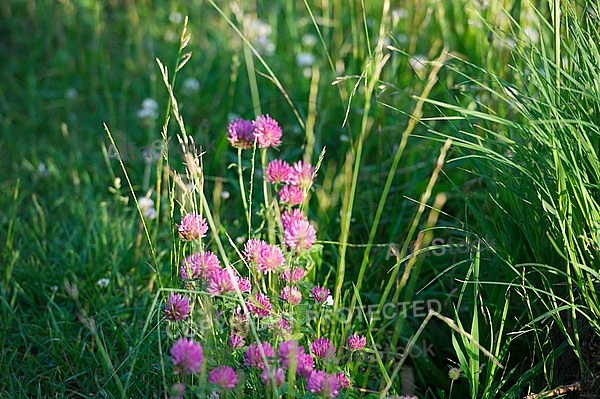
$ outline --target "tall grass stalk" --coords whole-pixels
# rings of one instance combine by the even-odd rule
[[[390,190],[410,135],[418,124],[421,118],[423,105],[437,81],[437,77],[440,70],[447,57],[446,52],[443,52],[434,63],[427,82],[412,112],[407,126],[404,131],[400,142],[396,151],[389,171],[386,180],[370,230],[366,248],[364,252],[357,280],[357,291],[360,292],[369,261],[369,257],[375,237],[377,233]],[[395,281],[395,277],[399,270],[399,263],[393,269],[390,279],[390,284],[387,285],[381,298],[380,299],[378,312],[380,312],[383,305],[384,305],[391,288],[391,283]],[[415,218],[416,223],[413,223],[413,228],[412,233],[407,236],[404,247],[399,255],[401,259],[408,248],[408,244],[412,239],[412,235],[420,217],[419,213],[419,218]],[[350,306],[353,310],[357,298],[353,296]]]
[[[357,82],[355,88],[364,80],[364,110],[359,134],[357,142],[352,154],[346,158],[346,162],[351,162],[352,166],[352,178],[349,183],[349,190],[345,196],[342,205],[342,210],[339,240],[339,259],[336,271],[336,277],[334,291],[334,314],[338,311],[341,301],[342,287],[345,279],[346,257],[346,253],[355,198],[358,179],[358,174],[361,165],[364,142],[370,130],[369,119],[373,95],[383,69],[390,56],[383,53],[384,39],[384,35],[381,34],[373,57],[369,59],[361,76]],[[387,15],[389,8],[389,1],[385,1],[381,18],[380,27],[381,32],[383,33],[386,25]],[[346,117],[346,119],[350,108],[350,102],[349,101]]]

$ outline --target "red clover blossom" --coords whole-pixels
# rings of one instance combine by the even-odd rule
[[[199,372],[201,370],[203,359],[203,351],[202,346],[191,339],[180,338],[174,344],[170,351],[175,374],[183,373],[184,374],[191,374]]]

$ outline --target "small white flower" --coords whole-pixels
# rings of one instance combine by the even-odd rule
[[[69,87],[65,92],[65,98],[68,100],[73,100],[77,99],[78,95],[78,93],[76,89],[72,87]]]
[[[158,113],[157,111],[145,108],[143,108],[138,110],[136,115],[138,119],[145,120],[150,120],[148,119],[154,120],[158,118]]]
[[[259,52],[265,55],[272,55],[275,50],[275,44],[269,39],[272,32],[272,27],[268,24],[259,19],[247,16],[244,22],[245,31],[247,35],[251,40]]]
[[[330,295],[329,294],[326,300],[323,305],[324,306],[333,306],[334,302],[333,297]]]
[[[181,13],[177,12],[171,12],[169,15],[169,21],[174,24],[178,24],[182,22],[183,18]]]
[[[225,200],[230,198],[230,193],[227,191],[225,190],[220,193],[220,197]]]
[[[142,101],[142,108],[147,109],[154,110],[158,110],[158,104],[154,99],[150,98],[147,98]]]
[[[177,36],[175,32],[169,29],[167,29],[164,34],[164,40],[169,43],[172,43],[176,41],[177,40]]]
[[[273,55],[275,51],[276,47],[274,43],[267,39],[262,37],[258,37],[260,38],[257,41],[257,45],[262,48],[265,55]]]
[[[141,108],[137,112],[137,118],[143,120],[156,120],[158,117],[158,104],[153,98],[147,98],[143,100]]]
[[[182,87],[182,91],[184,95],[191,95],[197,93],[200,89],[200,84],[198,80],[196,78],[192,77],[187,77],[183,82]]]
[[[396,8],[391,11],[392,19],[392,20],[397,22],[398,20],[406,18],[408,15],[408,13],[406,9],[402,8]]]
[[[143,197],[138,199],[138,204],[143,215],[147,218],[152,220],[156,218],[157,214],[157,212],[155,208],[154,207],[154,201],[151,199],[147,197]]]
[[[250,32],[254,34],[258,37],[265,36],[269,36],[272,32],[272,27],[268,24],[257,18],[250,17],[248,21]]]
[[[302,53],[297,54],[296,59],[296,64],[300,67],[309,67],[313,65],[315,61],[315,57],[312,54],[304,52]]]
[[[155,219],[157,216],[157,212],[155,208],[149,208],[143,213],[145,217],[151,220]]]
[[[154,201],[151,199],[147,197],[142,197],[138,199],[138,203],[140,207],[141,210],[144,211],[150,208],[154,207]]]
[[[311,47],[315,45],[317,42],[317,38],[315,35],[311,34],[305,34],[302,38],[302,44],[307,47]]]
[[[37,169],[38,172],[41,177],[48,177],[50,174],[45,164],[43,163],[39,163]]]
[[[108,278],[102,278],[97,281],[97,285],[101,288],[105,288],[109,285],[110,281]]]
[[[411,67],[412,67],[414,71],[418,73],[422,71],[425,68],[427,60],[425,56],[423,55],[416,55],[410,58],[409,63]]]
[[[243,244],[245,241],[246,240],[244,236],[240,236],[236,237],[236,243],[239,244]]]

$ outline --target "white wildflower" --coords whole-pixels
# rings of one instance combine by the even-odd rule
[[[200,90],[200,84],[198,80],[196,78],[192,77],[187,77],[183,82],[182,87],[182,91],[184,95],[192,95],[196,93]]]
[[[37,169],[38,173],[41,177],[48,177],[50,174],[45,164],[40,162],[38,165]]]
[[[157,211],[154,207],[154,201],[151,199],[147,197],[143,197],[138,199],[138,204],[142,213],[146,218],[151,219],[155,219],[157,215]]]
[[[423,71],[426,65],[427,60],[425,56],[423,55],[416,55],[412,57],[411,57],[409,61],[410,66],[412,67],[414,71],[418,74]]]
[[[313,65],[315,61],[315,57],[311,54],[309,53],[303,52],[296,55],[296,64],[300,67],[309,67]]]
[[[330,295],[329,294],[326,300],[323,305],[324,306],[333,306],[334,302],[333,297]]]
[[[182,22],[183,20],[182,14],[178,12],[171,12],[169,15],[169,21],[174,24],[178,24]]]
[[[72,100],[70,101],[76,100],[78,96],[78,92],[77,91],[74,87],[69,87],[65,92],[65,94],[64,95],[67,100]]]
[[[108,278],[102,278],[97,281],[97,285],[101,288],[105,288],[109,285],[110,281]]]
[[[315,35],[311,34],[304,34],[302,38],[302,44],[307,47],[311,47],[315,45],[317,42],[317,38]]]
[[[153,98],[147,98],[143,100],[141,108],[137,111],[137,115],[138,119],[146,121],[149,120],[156,120],[158,117],[158,104]]]

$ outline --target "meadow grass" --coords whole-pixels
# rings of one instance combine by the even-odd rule
[[[354,382],[338,397],[349,397],[514,398],[568,386],[591,398],[598,392],[596,346],[598,335],[597,267],[598,93],[598,4],[506,2],[453,1],[407,2],[400,7],[389,1],[253,2],[222,4],[212,1],[122,2],[10,0],[1,6],[0,127],[1,131],[0,260],[0,397],[165,397],[175,381],[169,351],[178,335],[202,336],[210,367],[229,362],[244,379],[232,397],[276,397],[275,393],[244,365],[239,352],[230,359],[218,350],[224,331],[202,332],[202,322],[219,323],[211,310],[222,302],[197,294],[196,319],[181,325],[164,321],[163,305],[170,292],[198,294],[179,280],[179,264],[194,246],[178,240],[176,224],[186,212],[198,212],[208,219],[210,233],[206,248],[244,271],[237,239],[259,233],[272,244],[278,241],[277,214],[270,214],[273,193],[260,174],[271,157],[320,165],[304,211],[317,228],[318,249],[303,261],[312,266],[304,289],[320,284],[332,290],[334,315],[344,311],[352,319],[310,326],[300,306],[295,314],[304,341],[326,335],[341,353],[351,333],[358,332],[368,340],[363,356],[340,366]],[[230,147],[225,132],[233,115],[249,119],[268,112],[283,128],[282,143],[274,153],[255,149],[250,157]],[[210,390],[206,371],[185,381],[203,398]],[[313,397],[300,378],[281,394],[287,397]],[[144,217],[143,197],[154,200],[155,217]],[[167,153],[148,160],[144,157],[157,148]],[[460,370],[460,378],[450,379],[450,370]],[[191,152],[180,151],[182,141]]]

